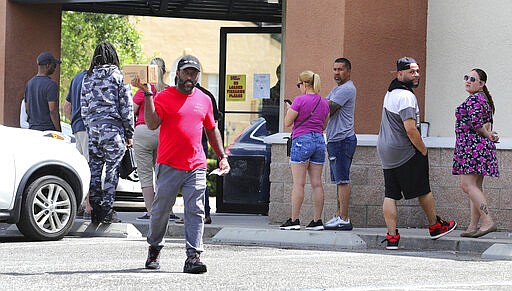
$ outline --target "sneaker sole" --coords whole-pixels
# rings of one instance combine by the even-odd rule
[[[155,266],[147,265],[144,267],[147,269],[155,270],[160,269],[160,265]]]
[[[343,226],[345,225],[339,226],[325,226],[324,224],[324,229],[327,230],[333,230],[346,231],[350,231],[354,228],[351,226]]]
[[[438,239],[450,233],[454,230],[456,229],[457,225],[456,221],[454,225],[454,226],[446,232],[440,234],[435,236],[431,236],[431,239],[434,240]]]
[[[319,231],[324,230],[324,227],[322,226],[315,226],[313,227],[307,227],[304,229],[308,230],[312,230]]]
[[[298,225],[293,225],[295,226],[280,227],[281,230],[300,230],[300,226]]]
[[[397,250],[400,248],[397,246],[386,246],[386,249],[389,250]]]
[[[206,266],[199,266],[201,267],[197,267],[187,270],[184,269],[183,271],[184,273],[197,274],[203,273],[207,272],[207,270]]]

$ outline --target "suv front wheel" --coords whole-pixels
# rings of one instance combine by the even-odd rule
[[[58,240],[66,235],[73,224],[76,213],[76,199],[73,191],[70,185],[64,180],[56,176],[50,175],[46,175],[34,180],[25,190],[21,211],[20,220],[17,225],[20,232],[28,238],[36,240]]]

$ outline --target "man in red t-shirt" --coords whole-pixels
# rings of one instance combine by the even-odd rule
[[[181,188],[184,200],[185,212],[184,210],[186,249],[187,258],[183,272],[188,273],[203,273],[207,271],[206,265],[201,262],[199,257],[203,249],[202,239],[204,227],[204,194],[206,187],[206,159],[201,142],[202,132],[204,127],[211,146],[220,160],[219,167],[222,175],[226,175],[230,168],[223,146],[222,140],[214,119],[211,100],[207,95],[195,88],[200,70],[200,62],[193,56],[184,56],[178,63],[176,72],[177,82],[176,87],[170,87],[163,91],[153,100],[152,93],[146,85],[141,84],[138,78],[132,80],[132,84],[144,91],[145,101],[144,116],[148,128],[153,129],[160,127],[159,143],[157,155],[156,176],[156,195],[152,208],[152,212],[147,240],[150,246],[145,266],[149,269],[159,269],[159,255],[164,243],[164,236],[167,230],[170,204]]]

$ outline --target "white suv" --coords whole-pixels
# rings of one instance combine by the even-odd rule
[[[0,135],[2,139],[0,146],[0,222],[16,224],[21,233],[30,239],[39,240],[58,240],[68,233],[74,221],[77,209],[84,199],[88,191],[90,180],[90,171],[86,160],[76,149],[70,137],[59,132],[33,130],[8,127],[0,125]]]

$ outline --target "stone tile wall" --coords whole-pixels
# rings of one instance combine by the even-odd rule
[[[350,216],[355,227],[383,227],[385,224],[382,213],[382,203],[384,195],[384,181],[380,161],[375,146],[358,146],[356,152],[351,170],[352,190],[350,208]],[[451,174],[453,148],[429,148],[431,189],[434,195],[438,214],[445,219],[455,219],[463,230],[469,224],[469,201],[466,194],[461,190],[458,177]],[[485,177],[484,182],[484,188],[492,214],[501,230],[512,231],[512,168],[512,150],[498,150],[498,157],[500,165],[500,178]],[[272,158],[270,176],[271,187],[270,194],[269,216],[271,223],[279,224],[285,221],[291,215],[291,200],[292,178],[288,158],[286,154],[286,145],[281,143],[273,143],[272,148]],[[398,228],[411,227],[425,227],[428,223],[417,199],[407,201],[403,200],[398,202],[399,217],[398,222]],[[336,187],[330,183],[328,164],[325,165],[323,174],[325,198],[323,217],[324,222],[332,217],[336,210]],[[312,192],[308,181],[306,186],[304,202],[302,206],[300,219],[302,224],[307,224],[312,218]]]

